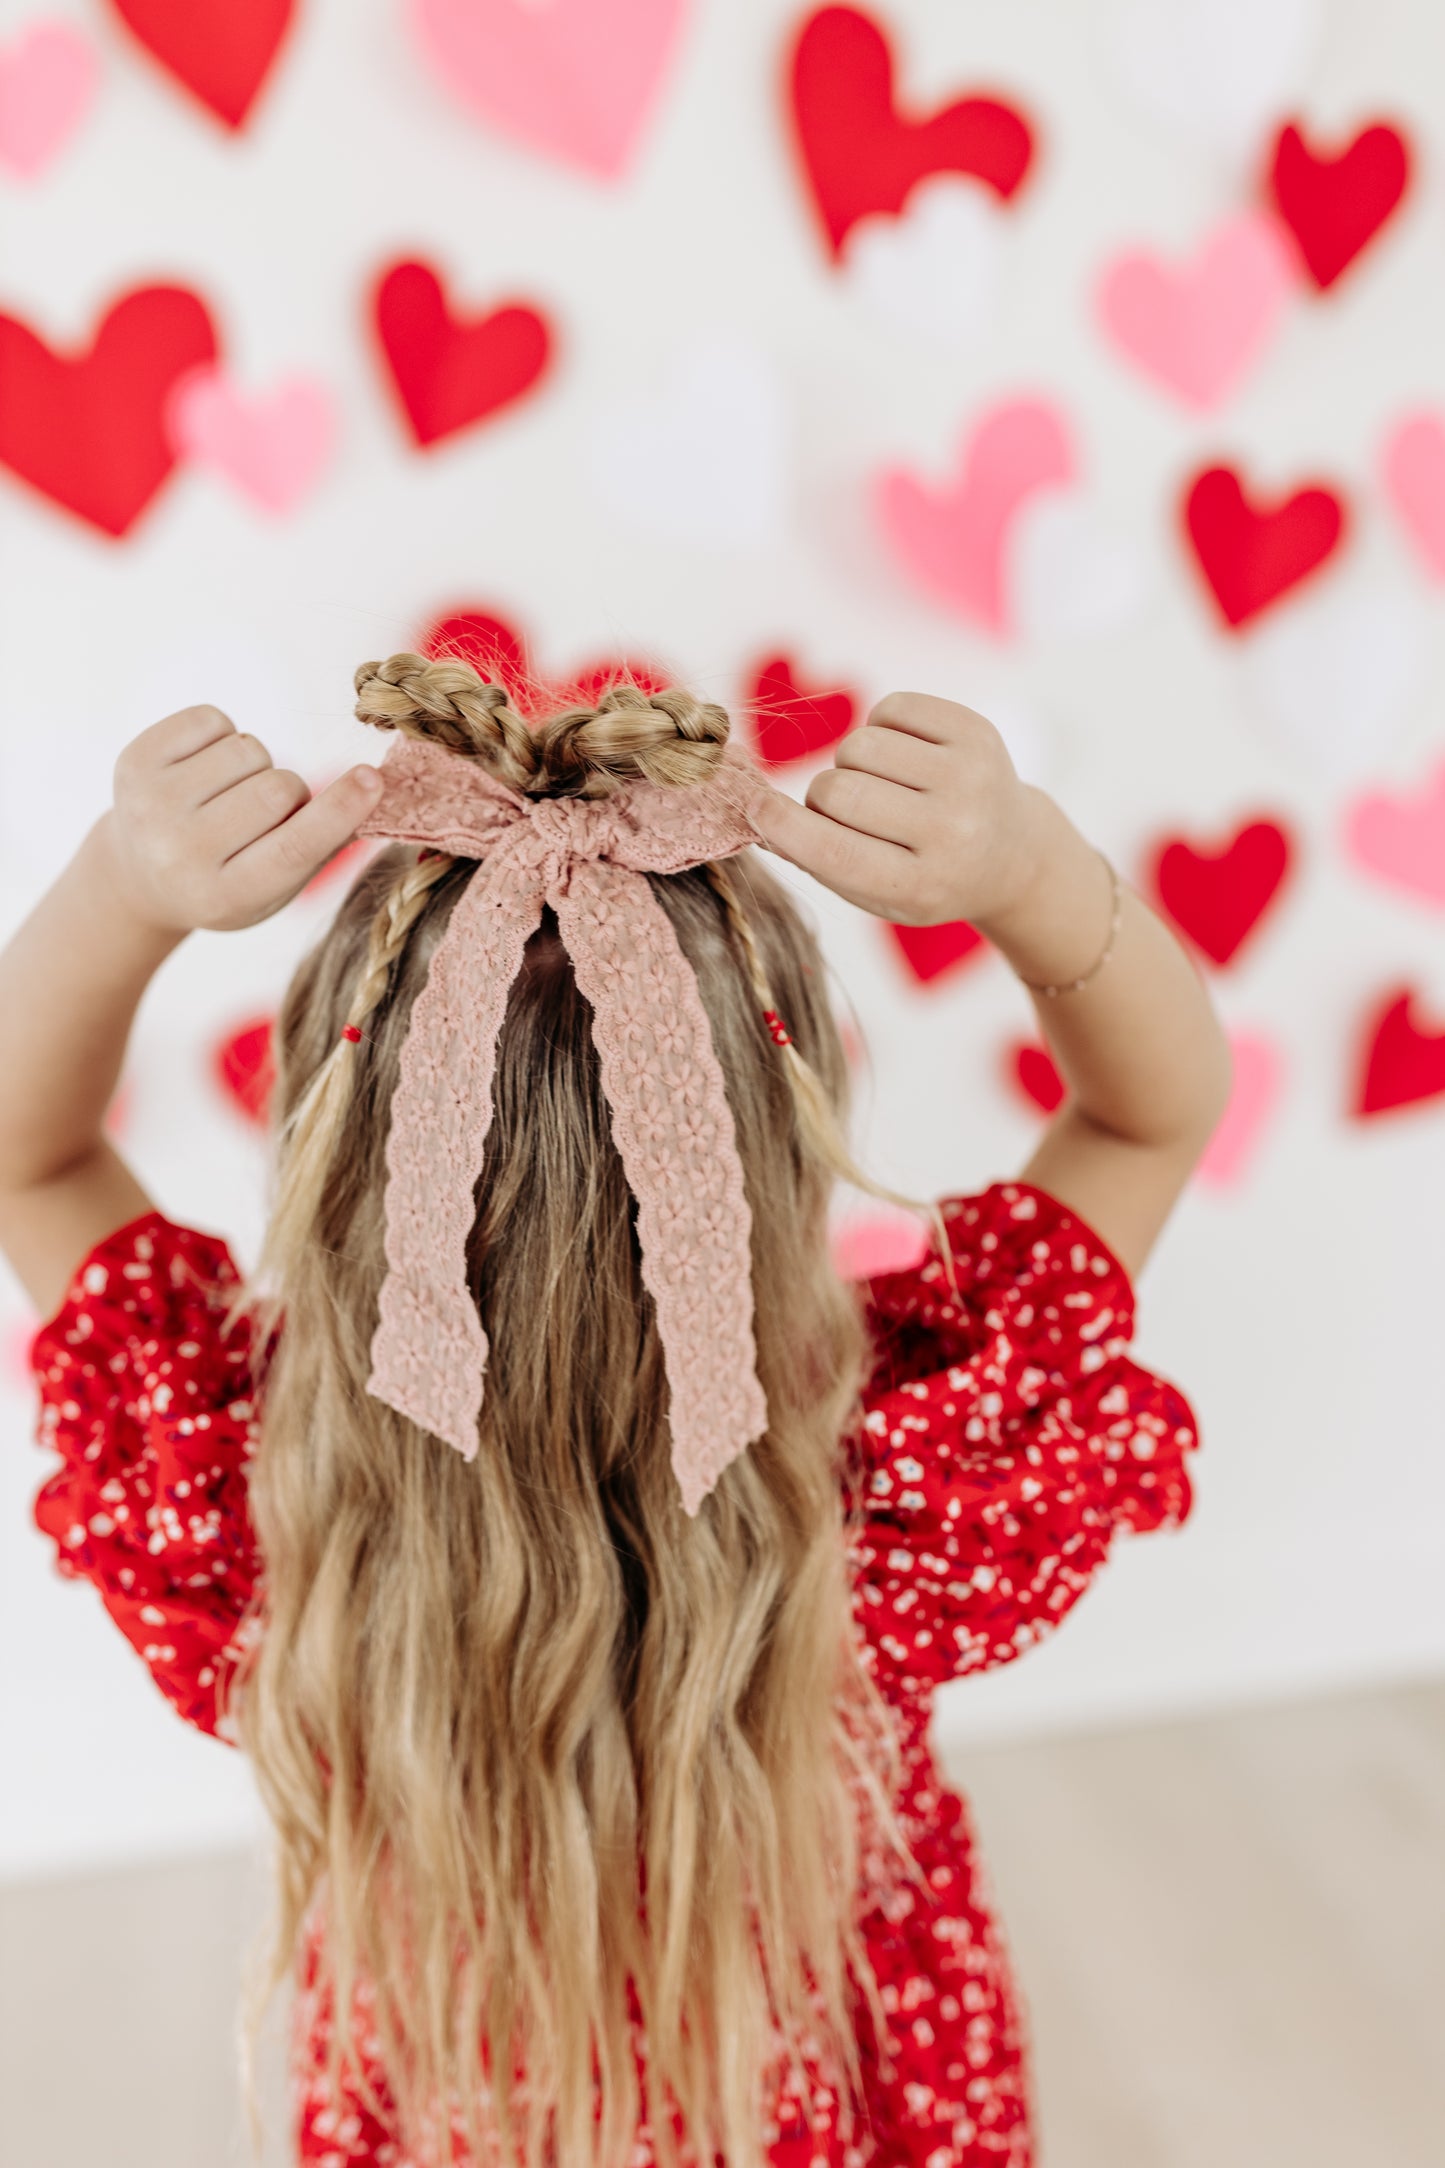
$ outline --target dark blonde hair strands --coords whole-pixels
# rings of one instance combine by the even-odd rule
[[[257,1279],[238,1299],[261,1345],[284,1317],[267,1372],[251,1494],[264,1563],[261,1626],[237,1687],[236,1715],[277,1834],[280,1906],[272,1977],[284,1976],[312,1919],[321,1921],[335,2073],[352,2059],[348,2014],[366,1983],[405,2144],[449,2158],[454,2126],[481,2160],[491,2140],[527,2168],[622,2168],[640,2117],[628,1984],[645,2036],[652,2138],[662,2163],[678,2160],[671,2110],[700,2162],[759,2168],[770,2089],[802,2051],[821,2053],[845,2100],[860,2108],[858,2026],[886,2031],[857,1917],[865,1872],[916,1873],[893,1812],[898,1771],[893,1723],[863,1667],[850,1617],[848,1445],[867,1353],[857,1299],[830,1264],[826,1212],[836,1176],[865,1183],[842,1143],[847,1074],[815,942],[782,887],[753,857],[650,880],[696,976],[727,1086],[751,1213],[758,1363],[770,1424],[689,1521],[671,1467],[662,1353],[583,999],[550,911],[528,945],[499,1036],[494,1103],[469,1250],[469,1276],[490,1343],[478,1458],[471,1463],[365,1392],[384,1258],[385,1138],[410,1010],[473,863],[389,844],[370,860],[289,987],[276,1028],[277,1189]],[[721,758],[728,716],[676,689],[650,695],[626,682],[531,729],[466,663],[399,656],[357,672],[361,719],[435,740],[528,794],[600,796],[634,776],[686,789]],[[785,1017],[793,1046],[772,1043],[763,1008]]]

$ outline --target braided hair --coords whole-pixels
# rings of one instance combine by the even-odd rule
[[[573,705],[531,726],[514,710],[505,686],[484,680],[467,661],[403,652],[359,666],[354,681],[358,721],[443,746],[526,796],[601,799],[633,780],[683,789],[706,780],[722,760],[731,725],[726,710],[675,687],[650,693],[625,681],[608,687],[593,706]],[[338,1142],[353,1099],[355,1052],[369,1021],[394,988],[398,963],[435,887],[451,873],[455,858],[430,850],[403,867],[376,913],[343,1030],[286,1120],[279,1142],[285,1173],[268,1231],[266,1254],[284,1255],[316,1226]],[[937,1210],[874,1181],[855,1163],[826,1085],[800,1052],[779,1015],[760,947],[730,871],[710,863],[700,870],[720,902],[731,942],[755,994],[758,1024],[779,1050],[800,1143],[838,1177],[864,1192],[930,1218],[941,1235]],[[949,1246],[939,1240],[949,1279]]]

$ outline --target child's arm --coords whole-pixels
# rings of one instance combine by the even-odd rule
[[[993,726],[965,707],[924,694],[889,694],[835,751],[835,765],[814,777],[804,807],[777,793],[759,818],[768,845],[865,909],[899,923],[927,924],[967,918],[997,946],[1021,977],[1039,984],[1068,984],[1090,970],[1107,945],[1111,916],[1110,881],[1099,855],[1043,793],[1021,783]],[[1137,1273],[1221,1114],[1230,1088],[1228,1048],[1198,971],[1165,926],[1132,891],[1122,889],[1119,933],[1110,959],[1078,991],[1034,997],[1038,1018],[1070,1094],[1023,1173],[1089,1222],[1130,1271]]]
[[[1095,1228],[1132,1273],[1137,1273],[1224,1110],[1230,1087],[1230,1054],[1202,977],[1176,939],[1136,893],[1121,883],[1119,933],[1108,961],[1079,991],[1031,999],[1069,1094],[1026,1166],[1023,1178],[1059,1197]],[[1108,874],[1099,856],[1049,798],[1030,791],[1030,821],[1037,835],[1039,872],[1017,900],[979,924],[1022,979],[1050,985],[1087,970],[1104,948],[1110,916]]]
[[[274,768],[264,747],[213,708],[198,706],[156,723],[124,749],[116,765],[114,806],[93,827],[69,865],[0,953],[0,1246],[42,1315],[60,1302],[77,1262],[106,1234],[152,1208],[144,1189],[103,1137],[102,1126],[141,997],[162,962],[193,928],[234,929],[255,923],[282,907],[353,833],[375,800],[374,769],[352,769],[313,799],[301,777]]]

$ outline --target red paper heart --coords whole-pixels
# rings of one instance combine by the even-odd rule
[[[424,448],[488,417],[529,392],[544,374],[552,355],[553,338],[545,317],[527,303],[510,303],[474,320],[453,317],[438,276],[426,263],[404,261],[393,266],[378,280],[374,300],[375,324],[395,386],[417,444]]]
[[[420,650],[430,658],[450,657],[469,662],[485,680],[505,685],[512,705],[520,706],[526,693],[529,670],[524,640],[507,621],[483,611],[460,608],[437,619],[421,637]]]
[[[1294,856],[1287,831],[1275,821],[1264,819],[1241,826],[1221,848],[1209,852],[1181,839],[1166,840],[1156,852],[1149,883],[1167,915],[1216,965],[1230,962],[1278,894]]]
[[[1409,180],[1410,158],[1407,140],[1389,124],[1375,124],[1360,131],[1343,151],[1334,156],[1319,155],[1307,145],[1294,123],[1284,125],[1276,142],[1268,183],[1280,214],[1294,235],[1310,275],[1321,290],[1328,288],[1360,253],[1397,208]]]
[[[646,693],[662,691],[673,682],[671,677],[648,664],[621,658],[602,658],[586,665],[568,679],[556,682],[551,688],[547,703],[554,710],[576,705],[586,706],[595,705],[610,684],[619,678],[628,679]]]
[[[240,127],[273,64],[294,13],[294,0],[111,0],[118,14],[157,61],[207,108],[234,130]]]
[[[780,654],[761,663],[753,674],[746,702],[752,714],[755,751],[763,766],[778,768],[800,761],[837,743],[851,730],[856,710],[856,697],[848,691],[817,692],[798,684],[790,659]]]
[[[909,970],[915,979],[925,984],[982,954],[985,947],[984,939],[971,924],[961,921],[925,926],[890,924],[888,929]]]
[[[673,679],[655,665],[626,659],[603,658],[586,665],[566,679],[548,682],[539,676],[532,663],[526,638],[506,620],[486,611],[460,607],[438,618],[420,638],[420,651],[429,656],[454,656],[471,663],[482,677],[505,686],[512,706],[522,715],[530,718],[573,705],[592,705],[606,686],[617,678],[627,678],[647,692],[662,691]]]
[[[262,1127],[267,1122],[270,1097],[275,1082],[271,1048],[272,1018],[262,1016],[240,1025],[215,1047],[212,1058],[213,1075],[232,1102],[248,1120]]]
[[[1280,598],[1331,557],[1344,531],[1345,507],[1339,496],[1324,487],[1306,487],[1270,509],[1258,510],[1247,501],[1237,473],[1225,466],[1202,471],[1189,487],[1184,504],[1184,522],[1199,565],[1228,625],[1236,629]]]
[[[1062,1103],[1065,1096],[1064,1083],[1048,1051],[1041,1045],[1029,1042],[1015,1042],[1008,1051],[1007,1064],[1012,1080],[1034,1107],[1050,1116]]]
[[[34,488],[112,537],[124,536],[168,476],[175,461],[163,419],[170,391],[182,373],[217,358],[216,338],[208,312],[197,295],[180,288],[158,287],[134,290],[113,305],[101,323],[89,351],[73,356],[55,354],[22,322],[0,314],[0,461]]]
[[[977,177],[1004,199],[1013,195],[1027,172],[1034,151],[1030,126],[1016,108],[978,95],[959,100],[920,120],[904,117],[894,105],[892,53],[884,32],[867,14],[836,5],[819,10],[805,21],[790,64],[792,116],[802,160],[833,255],[837,257],[852,226],[872,212],[898,214],[915,185],[933,174],[953,172]]]
[[[1445,1027],[1437,1032],[1419,1026],[1411,1013],[1417,998],[1410,987],[1393,990],[1378,1007],[1365,1034],[1365,1051],[1353,1112],[1357,1118],[1367,1118],[1383,1112],[1445,1096]]]

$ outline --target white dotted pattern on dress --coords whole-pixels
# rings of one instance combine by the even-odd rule
[[[1124,1270],[1081,1222],[1044,1193],[1015,1182],[943,1203],[957,1293],[936,1256],[867,1290],[877,1355],[851,1469],[865,1513],[852,1547],[854,1617],[864,1661],[897,1716],[907,1770],[900,1807],[925,1883],[865,1893],[863,1927],[889,2024],[883,2069],[865,2052],[870,2129],[845,2139],[827,2078],[813,2069],[806,2103],[781,2086],[766,2140],[773,2168],[1027,2168],[1031,2159],[1028,2056],[1022,2013],[965,1802],[940,1783],[926,1738],[933,1690],[942,1681],[1012,1660],[1058,1624],[1105,1560],[1114,1534],[1178,1525],[1189,1511],[1194,1418],[1179,1392],[1129,1359],[1134,1299]],[[198,1727],[227,1737],[226,1690],[254,1625],[260,1562],[247,1511],[247,1467],[255,1447],[258,1399],[241,1336],[221,1337],[220,1304],[238,1276],[225,1243],[148,1213],[94,1249],[31,1350],[41,1394],[40,1439],[62,1462],[40,1492],[35,1513],[67,1575],[89,1579],[172,1703]],[[350,2088],[334,2096],[324,2070],[331,2020],[313,1938],[298,1966],[297,2157],[314,2168],[426,2168]],[[351,2034],[384,2107],[388,2096],[363,1988]],[[651,2130],[642,2124],[631,2168],[653,2168]],[[635,2043],[645,2098],[646,2046],[638,2027]]]

